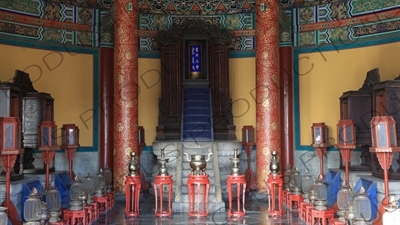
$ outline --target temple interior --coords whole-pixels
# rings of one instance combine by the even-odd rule
[[[180,1],[169,0],[1,0],[0,9],[0,225],[173,224],[386,225],[397,225],[400,220],[400,123],[400,34],[400,3],[396,1],[370,0],[195,0]]]

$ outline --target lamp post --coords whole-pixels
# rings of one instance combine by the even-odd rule
[[[325,156],[327,147],[331,146],[328,142],[328,127],[324,124],[326,123],[320,122],[322,123],[313,123],[312,128],[311,126],[312,132],[312,138],[313,140],[312,147],[314,147],[319,158],[320,164],[320,173],[318,177],[322,179],[322,180],[325,178],[323,157]]]
[[[23,154],[24,150],[21,147],[21,134],[22,136],[21,128],[21,124],[20,120],[16,117],[0,117],[0,153],[3,169],[6,174],[6,181],[5,186],[6,190],[5,195],[5,199],[0,206],[8,207],[7,213],[9,217],[12,224],[20,224],[17,210],[14,205],[10,198],[10,182],[11,172],[13,169],[18,154]]]
[[[251,168],[251,157],[252,151],[254,144],[254,130],[253,126],[244,126],[242,129],[242,145],[243,145],[246,152],[247,158],[247,168],[245,172],[245,176],[246,180],[247,183],[246,188],[247,191],[251,190],[255,190],[257,189],[256,184],[256,180],[254,172]]]
[[[46,177],[45,178],[45,189],[49,191],[49,167],[55,155],[55,151],[59,149],[59,147],[57,144],[57,126],[56,126],[54,121],[42,121],[39,127],[39,149],[41,152],[42,157],[45,164]]]
[[[69,162],[69,175],[72,181],[75,177],[73,170],[73,160],[75,155],[76,149],[80,146],[79,143],[79,128],[74,124],[64,124],[61,129],[62,133],[62,144],[61,148],[65,150],[66,156]]]
[[[388,181],[388,171],[392,163],[393,159],[393,154],[396,152],[400,152],[400,149],[397,145],[396,122],[392,116],[377,116],[373,117],[370,123],[371,128],[372,146],[368,151],[376,153],[379,163],[381,167],[384,172],[384,185],[385,197],[382,202],[379,211],[382,216],[385,211],[384,207],[388,205],[389,188]],[[379,217],[375,224],[381,224],[381,217]]]
[[[352,155],[352,151],[356,148],[355,142],[356,138],[355,131],[355,126],[353,120],[339,120],[338,124],[337,125],[337,133],[338,145],[337,145],[340,150],[340,153],[344,163],[345,163],[345,186],[348,187],[350,186],[349,181],[349,166],[351,159]]]

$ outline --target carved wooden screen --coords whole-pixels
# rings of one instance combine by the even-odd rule
[[[165,131],[165,139],[177,140],[180,138],[181,122],[181,88],[182,84],[181,65],[181,40],[177,43],[170,44],[161,48],[161,67],[162,93],[161,97],[163,104],[163,108]]]
[[[213,119],[215,139],[226,139],[227,129],[227,120],[226,116],[227,112],[227,100],[229,96],[229,82],[228,51],[228,47],[220,44],[211,44],[210,47],[210,86],[213,98],[212,97],[213,113]]]

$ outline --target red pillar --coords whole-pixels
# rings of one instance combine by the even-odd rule
[[[271,151],[281,152],[280,114],[280,101],[279,86],[280,84],[279,69],[279,3],[275,0],[256,0],[256,90],[256,140],[257,152],[256,150],[257,186],[258,191],[266,191],[266,181],[270,172],[269,167],[269,160]]]
[[[129,0],[116,0],[114,3],[115,10],[114,27],[114,98],[115,102],[114,107],[114,185],[116,192],[123,192],[126,176],[128,172],[130,157],[130,152],[138,152],[138,65],[138,7],[137,2]]]
[[[114,142],[113,139],[114,131],[113,127],[114,119],[114,89],[113,84],[114,58],[114,49],[107,47],[100,47],[100,98],[101,96],[100,105],[100,145],[99,152],[100,164],[100,168],[105,168],[106,166],[109,168],[113,168],[113,146]]]
[[[284,46],[279,48],[280,74],[280,103],[281,123],[281,146],[280,165],[281,171],[285,170],[287,165],[294,166],[294,161],[293,128],[293,85],[292,81],[293,75],[293,51],[291,46]]]

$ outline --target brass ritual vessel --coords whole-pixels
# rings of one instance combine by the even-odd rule
[[[230,159],[233,164],[233,166],[231,170],[231,175],[240,175],[241,173],[240,168],[238,164],[239,164],[241,160],[242,159],[237,157],[238,153],[236,152],[238,152],[238,148],[235,148],[234,151],[234,158],[230,158]]]
[[[186,158],[190,163],[191,171],[190,175],[206,175],[205,170],[207,162],[211,159],[212,152],[211,152],[207,155],[207,159],[205,159],[205,155],[195,154],[197,155],[191,155],[190,159],[188,153],[184,153],[184,154],[186,157]]]
[[[161,156],[158,160],[160,165],[160,166],[158,174],[160,176],[168,176],[169,174],[167,170],[167,168],[166,164],[168,163],[169,159],[167,158],[165,158],[165,152],[164,154],[165,149],[163,147],[161,150],[160,148]]]
[[[129,168],[129,174],[130,176],[134,176],[139,175],[139,161],[137,156],[135,152],[131,152],[131,158]]]

